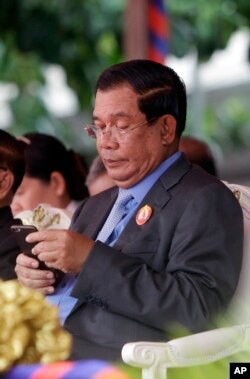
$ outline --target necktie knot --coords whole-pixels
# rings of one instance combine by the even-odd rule
[[[118,207],[122,207],[125,208],[127,204],[133,197],[127,190],[121,189],[118,196],[115,205],[116,203]]]
[[[111,234],[116,226],[119,222],[127,213],[128,209],[127,210],[130,200],[134,198],[133,197],[129,192],[129,191],[124,189],[120,189],[119,194],[115,203],[103,227],[97,237],[97,240],[104,242],[108,239]]]

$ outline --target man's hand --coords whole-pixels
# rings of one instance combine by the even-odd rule
[[[59,269],[67,273],[79,273],[83,264],[87,258],[94,243],[95,242],[84,236],[69,230],[44,230],[29,234],[25,239],[29,242],[33,242],[37,243],[31,252],[35,255],[49,267]],[[36,289],[46,295],[54,292],[54,288],[53,285],[55,281],[54,275],[52,271],[38,269],[39,263],[35,258],[31,258],[21,253],[17,258],[15,269],[19,282],[28,287]]]
[[[24,254],[20,254],[17,258],[15,270],[18,278],[18,281],[25,286],[31,288],[38,290],[45,295],[50,294],[54,292],[54,287],[53,285],[55,281],[54,275],[51,271],[43,270],[38,269],[39,263],[35,258],[30,258]]]
[[[59,269],[66,273],[79,273],[83,264],[86,260],[94,243],[94,241],[84,236],[70,230],[54,230],[45,230],[32,233],[26,238],[28,242],[37,243],[36,246],[32,249],[32,253],[37,256],[39,260],[44,262],[49,267]]]

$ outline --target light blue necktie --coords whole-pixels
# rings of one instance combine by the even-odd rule
[[[102,242],[106,242],[109,238],[114,230],[114,229],[122,218],[126,215],[126,211],[129,211],[126,209],[126,205],[133,197],[127,190],[121,189],[120,188],[119,194],[115,203],[107,219],[98,235],[96,239]],[[117,235],[113,237],[117,238]],[[108,243],[111,243],[110,239]]]

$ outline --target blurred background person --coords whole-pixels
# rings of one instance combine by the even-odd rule
[[[90,195],[94,195],[105,190],[114,186],[115,186],[115,184],[108,174],[106,169],[99,155],[97,155],[92,162],[90,166],[88,174],[86,178],[86,182],[85,183],[88,189]]]
[[[40,204],[48,204],[54,207],[66,209],[73,214],[80,201],[88,196],[88,191],[85,185],[87,170],[83,157],[71,149],[67,149],[62,142],[53,136],[40,133],[28,133],[18,138],[22,141],[24,146],[25,164],[26,166],[24,178],[14,197],[11,205],[13,214],[16,216],[21,212],[27,210],[32,210]]]
[[[16,256],[20,253],[20,249],[17,244],[10,230],[10,226],[14,224],[18,224],[19,220],[14,220],[11,210],[10,205],[15,192],[21,183],[25,169],[25,163],[22,145],[15,138],[15,137],[0,129],[0,279],[7,280],[17,278],[14,270],[16,262]]]
[[[215,159],[211,150],[207,143],[203,141],[193,137],[189,136],[182,136],[180,140],[179,148],[186,156],[191,163],[196,164],[203,168],[207,172],[217,177],[218,177],[218,174]]]

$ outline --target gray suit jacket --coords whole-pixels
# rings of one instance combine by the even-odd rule
[[[110,247],[100,242],[96,242],[89,257],[83,267],[72,293],[79,301],[66,320],[65,327],[74,335],[74,346],[72,358],[97,358],[112,359],[119,358],[122,345],[129,341],[144,340],[163,341],[168,339],[168,332],[173,326],[182,325],[193,333],[206,329],[215,315],[227,306],[235,290],[238,280],[241,266],[243,247],[243,220],[241,208],[231,191],[220,181],[206,173],[197,166],[192,166],[182,155],[171,168],[162,175],[143,200],[138,209],[147,204],[153,209],[152,217],[142,226],[136,224],[135,216],[131,218],[114,247]],[[117,187],[85,200],[76,213],[71,228],[94,239],[98,234],[117,196]]]

